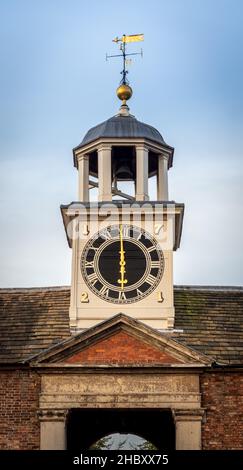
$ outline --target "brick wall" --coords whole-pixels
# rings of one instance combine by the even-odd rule
[[[39,421],[37,415],[40,385],[40,380],[38,376],[35,372],[18,370],[14,371],[0,371],[0,449],[39,449]]]
[[[105,339],[101,340],[94,344],[89,346],[76,354],[65,360],[66,363],[93,364],[149,364],[158,363],[162,364],[167,363],[179,363],[180,361],[158,348],[152,346],[137,338],[124,332],[118,332]]]
[[[202,439],[203,449],[243,449],[243,376],[242,372],[223,373],[219,372],[203,374],[201,378],[202,406],[206,408],[206,418],[202,428]]]

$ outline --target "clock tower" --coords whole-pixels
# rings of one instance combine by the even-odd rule
[[[184,205],[169,200],[168,189],[168,171],[172,167],[174,149],[166,144],[160,132],[153,127],[138,120],[131,114],[127,102],[133,93],[125,78],[117,90],[117,94],[122,103],[118,114],[92,128],[87,132],[82,141],[73,151],[74,163],[79,175],[78,202],[60,206],[69,245],[72,250],[72,269],[70,315],[70,327],[73,332],[81,331],[122,312],[159,330],[174,329],[173,274],[173,252],[179,247],[182,227]],[[151,200],[149,192],[149,178],[157,189],[157,196]],[[96,188],[97,198],[91,197],[93,188]]]

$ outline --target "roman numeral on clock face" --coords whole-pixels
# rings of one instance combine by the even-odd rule
[[[123,237],[129,237],[130,235],[130,227],[126,225],[122,226],[122,231]]]
[[[95,272],[87,276],[88,280],[89,280],[90,284],[94,285],[97,281],[98,279],[97,275]]]
[[[105,286],[102,286],[102,287],[99,292],[100,292],[100,294],[105,296],[108,297],[109,295],[109,288]]]
[[[118,296],[119,301],[124,300],[126,300],[126,296],[124,292],[120,291],[119,292],[119,298]]]
[[[100,248],[93,246],[92,247],[91,245],[90,250],[94,250],[95,252]]]
[[[150,247],[146,250],[149,252],[149,253],[155,250],[156,248],[154,245]]]
[[[137,232],[139,231],[134,231],[133,237],[138,241],[140,240],[143,235],[142,231]]]
[[[110,230],[106,229],[105,230],[101,232],[101,237],[105,239],[106,240],[110,239],[112,238],[112,234],[111,234]]]
[[[87,261],[86,259],[85,263],[85,267],[86,269],[89,268],[94,268],[94,261]]]
[[[151,285],[152,286],[156,281],[156,277],[150,274],[149,274],[145,281],[147,283]]]
[[[158,261],[151,261],[151,268],[159,268],[160,266],[160,262]]]

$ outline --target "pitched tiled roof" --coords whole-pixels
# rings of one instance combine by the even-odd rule
[[[16,289],[0,289],[0,362],[11,361],[19,361],[35,353],[37,353],[66,338],[70,335],[69,326],[69,314],[70,288],[56,288],[38,288]]]
[[[180,286],[175,288],[176,331],[172,335],[174,339],[218,361],[243,364],[243,288],[234,287],[186,287]],[[52,288],[4,289],[0,289],[0,362],[12,362],[21,361],[69,337],[69,315],[70,287],[56,287]]]
[[[189,287],[179,286],[174,288],[176,318],[175,327],[183,330],[183,333],[175,334],[176,338],[181,342],[200,352],[209,355],[219,361],[225,361],[231,363],[243,363],[243,287]]]

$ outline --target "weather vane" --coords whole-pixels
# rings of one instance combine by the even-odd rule
[[[143,53],[142,48],[140,52],[134,53],[127,53],[126,50],[126,44],[132,42],[144,41],[144,34],[128,35],[123,34],[122,38],[120,38],[116,37],[115,39],[111,40],[116,43],[120,43],[120,48],[121,54],[111,55],[107,55],[106,53],[106,61],[108,58],[119,57],[123,57],[123,70],[121,71],[122,77],[121,84],[128,84],[128,79],[127,81],[126,75],[128,74],[128,70],[126,70],[126,66],[129,64],[127,57],[130,56],[139,55],[143,56]]]
[[[125,107],[129,110],[126,105],[126,101],[132,96],[132,89],[129,85],[127,78],[128,71],[127,69],[127,65],[130,64],[130,59],[127,59],[128,56],[132,56],[139,55],[143,56],[143,51],[131,53],[126,53],[126,47],[127,43],[143,41],[144,39],[144,34],[128,35],[122,34],[124,35],[120,38],[117,37],[111,41],[120,44],[120,49],[121,53],[113,55],[106,55],[106,61],[110,58],[117,57],[123,57],[123,70],[121,71],[122,79],[119,86],[117,90],[117,95],[119,99],[123,101],[122,106],[124,114],[126,113]]]

